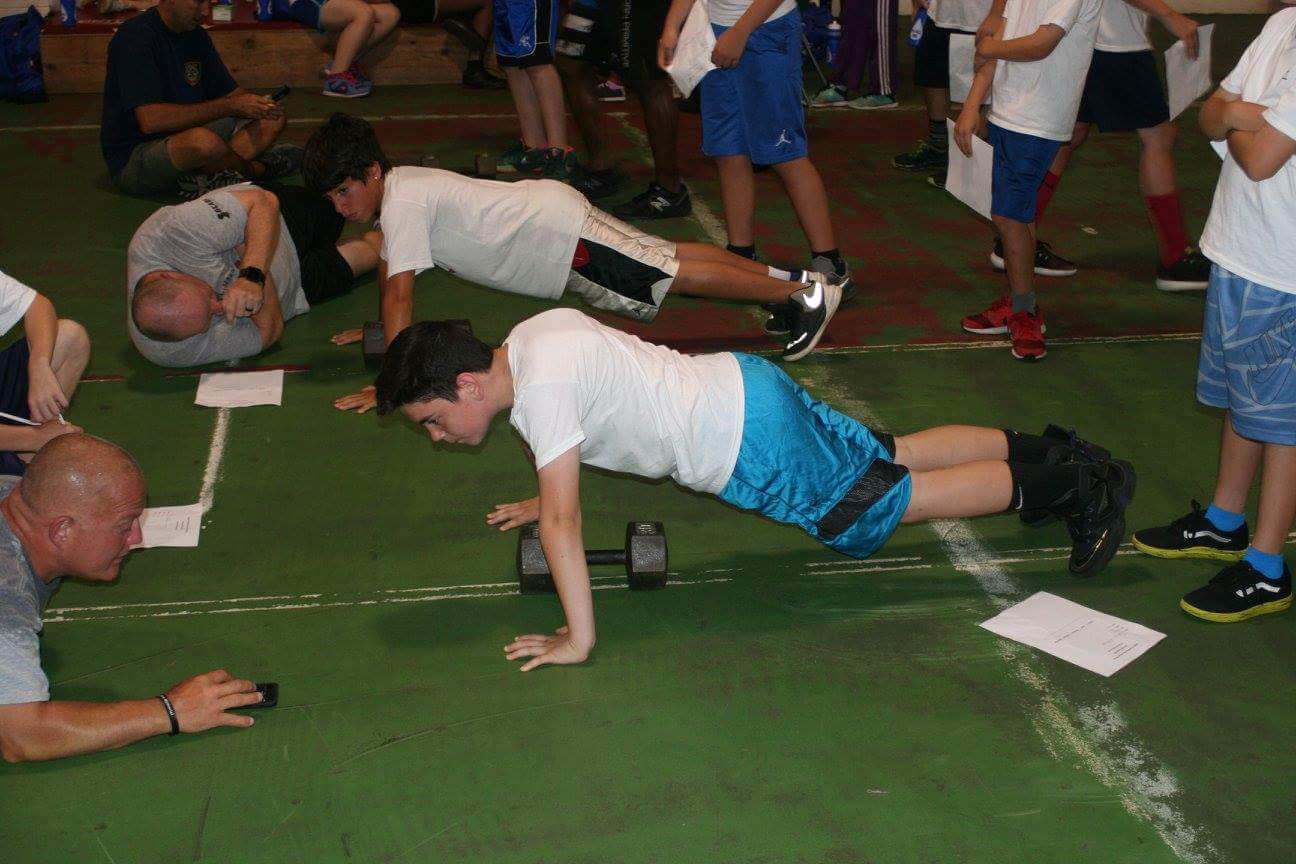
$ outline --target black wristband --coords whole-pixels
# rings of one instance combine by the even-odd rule
[[[177,714],[171,701],[168,696],[160,693],[157,697],[163,705],[167,713],[170,724],[170,730],[169,735],[172,736],[179,734],[180,730]]]
[[[259,268],[251,266],[247,266],[241,268],[238,272],[238,277],[252,282],[259,285],[264,286],[266,279],[265,273]]]

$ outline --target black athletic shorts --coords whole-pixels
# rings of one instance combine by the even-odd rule
[[[324,197],[300,187],[267,183],[262,186],[275,194],[279,201],[280,215],[287,226],[298,255],[303,290],[308,302],[313,304],[339,296],[349,291],[354,284],[354,275],[337,247],[345,221]]]
[[[949,41],[952,34],[966,32],[957,30],[939,27],[929,20],[924,27],[923,34],[916,49],[914,81],[916,86],[934,89],[949,89],[950,83],[949,54]]]
[[[28,364],[30,357],[30,350],[27,338],[22,338],[0,352],[0,410],[30,420],[30,411],[28,403],[29,385]],[[26,463],[12,451],[0,451],[0,474],[20,476],[25,473]],[[11,423],[4,419],[2,423]]]
[[[1147,129],[1169,121],[1169,107],[1152,51],[1126,52],[1110,52],[1094,50],[1077,118],[1078,122],[1096,124],[1102,132]]]
[[[625,83],[634,86],[640,81],[663,78],[665,74],[658,66],[656,60],[657,43],[664,25],[669,3],[665,0],[573,0],[561,23],[556,49],[561,55],[591,62],[605,70],[615,71],[625,77]]]
[[[393,4],[397,7],[401,14],[401,23],[408,25],[430,24],[436,21],[438,14],[438,0],[392,0]]]

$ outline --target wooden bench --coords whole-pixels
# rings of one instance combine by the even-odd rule
[[[334,34],[325,35],[292,21],[258,22],[254,18],[255,2],[236,0],[231,22],[204,22],[228,70],[242,87],[269,88],[285,83],[298,87],[321,87],[321,72],[331,57]],[[91,6],[78,11],[78,24],[70,29],[51,17],[42,30],[41,49],[47,93],[102,93],[108,44],[117,28],[135,12],[99,17]],[[395,36],[363,59],[364,71],[378,84],[458,83],[469,51],[441,28],[431,25],[401,26]]]

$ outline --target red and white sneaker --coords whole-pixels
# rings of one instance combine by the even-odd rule
[[[1009,294],[1005,294],[1000,297],[984,311],[975,315],[964,317],[961,323],[962,329],[969,333],[980,335],[999,335],[1008,333],[1008,320],[1012,313],[1012,302]]]
[[[1043,334],[1044,330],[1042,309],[1037,306],[1035,313],[1025,312],[1012,313],[1008,318],[1007,327],[1012,343],[1011,351],[1014,358],[1024,361],[1036,361],[1045,357],[1047,353]]]

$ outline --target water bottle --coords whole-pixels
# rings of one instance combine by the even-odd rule
[[[920,8],[914,18],[913,23],[908,38],[908,44],[912,47],[917,47],[922,37],[926,25],[930,19],[926,8]]]
[[[272,17],[272,4],[271,0],[257,0],[256,19],[262,21],[269,21]]]
[[[77,0],[61,0],[62,18],[63,26],[72,27],[77,24]]]
[[[826,53],[826,61],[828,65],[835,65],[839,51],[842,34],[842,26],[837,19],[833,19],[827,28]]]

